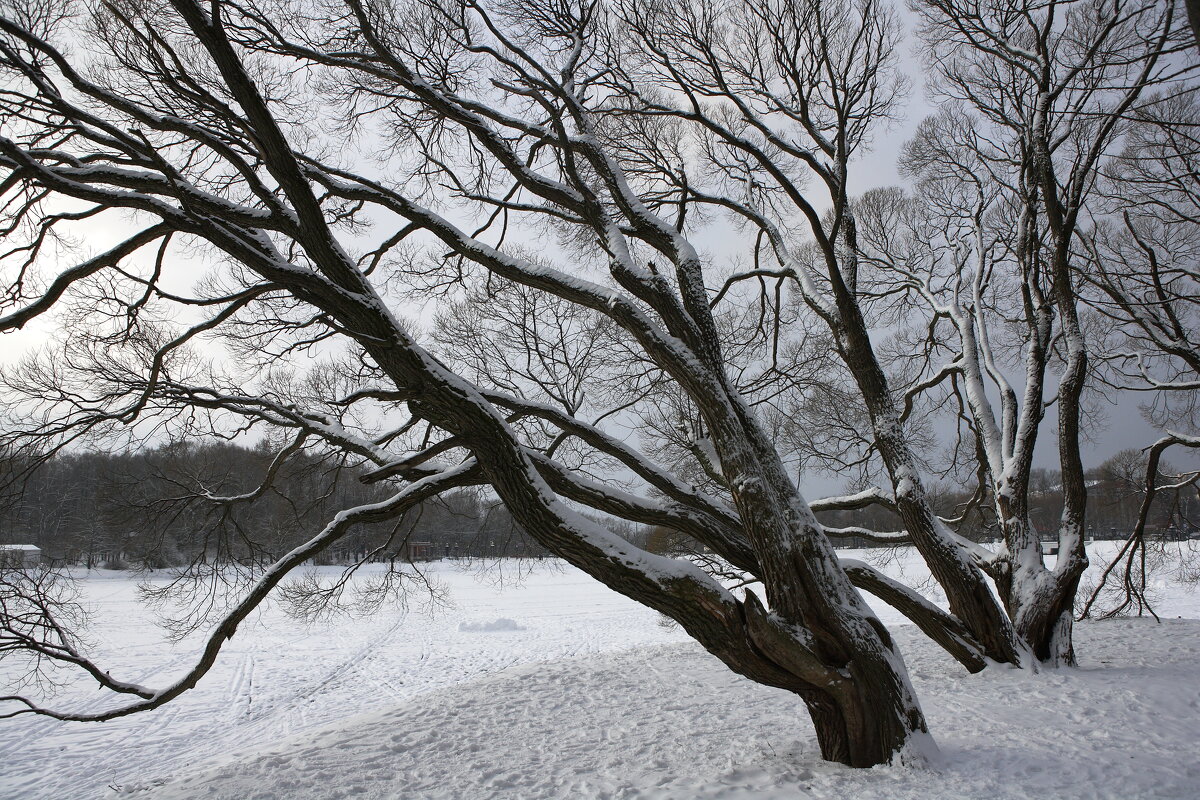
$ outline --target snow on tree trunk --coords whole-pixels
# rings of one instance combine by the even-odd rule
[[[914,543],[945,592],[952,611],[983,646],[988,657],[1003,663],[1019,664],[1021,660],[1011,625],[999,606],[982,570],[972,563],[963,549],[946,535],[932,508],[916,467],[916,459],[909,446],[886,378],[875,355],[861,313],[853,303],[844,303],[839,342],[845,362],[853,374],[865,400],[875,433],[874,441],[892,479],[897,511]]]

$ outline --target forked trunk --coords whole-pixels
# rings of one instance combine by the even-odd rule
[[[1053,583],[1053,578],[1049,579],[1050,586],[1034,595],[1025,605],[1016,616],[1018,636],[1027,644],[1038,661],[1046,666],[1061,667],[1072,667],[1076,665],[1073,641],[1074,599],[1076,595],[1079,578],[1075,577],[1066,581],[1060,585]]]
[[[1013,621],[1016,635],[1038,662],[1050,666],[1075,666],[1075,658],[1072,641],[1074,605],[1079,579],[1086,565],[1086,555],[1073,552],[1060,553],[1058,557],[1061,568],[1049,569],[1044,566],[1042,547],[1035,530],[1024,511],[1014,512],[1006,503],[999,503],[998,510],[1011,515],[1000,519],[1009,553],[1008,559],[995,576],[998,590]]]

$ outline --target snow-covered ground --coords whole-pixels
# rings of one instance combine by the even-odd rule
[[[655,614],[552,562],[538,562],[520,584],[502,584],[446,563],[432,567],[454,605],[433,610],[383,610],[365,619],[338,618],[305,626],[271,608],[244,624],[199,686],[165,708],[99,725],[27,718],[0,722],[0,798],[83,800],[121,796],[282,800],[309,798],[936,798],[1196,798],[1200,791],[1200,594],[1166,565],[1156,585],[1163,625],[1144,619],[1080,624],[1076,633],[1082,668],[1037,674],[997,668],[971,677],[908,625],[894,629],[943,758],[932,769],[849,770],[821,762],[806,714],[794,697],[738,678]],[[98,657],[118,677],[160,687],[194,658],[195,639],[171,647],[136,599],[135,581],[119,573],[93,573],[80,584],[99,621],[93,632]],[[900,552],[884,567],[892,574],[920,582],[925,573],[910,553]],[[54,703],[75,709],[100,703],[97,692],[68,687]],[[901,621],[891,609],[878,607],[889,626]]]

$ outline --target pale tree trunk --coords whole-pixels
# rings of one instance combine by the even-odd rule
[[[1140,2],[1100,20],[1072,14],[1071,2],[1012,0],[967,9],[952,0],[923,0],[913,6],[924,22],[922,34],[940,63],[958,65],[942,72],[948,98],[963,98],[979,112],[973,123],[985,132],[965,139],[977,158],[978,178],[996,177],[998,186],[1016,187],[1011,200],[1019,206],[1019,232],[1012,247],[1021,272],[1025,321],[1035,353],[1027,353],[1027,392],[1015,443],[1004,430],[1004,456],[990,457],[989,472],[1008,551],[995,573],[1018,635],[1044,664],[1074,664],[1071,616],[1080,577],[1088,564],[1084,543],[1086,491],[1080,448],[1081,401],[1088,372],[1087,345],[1080,322],[1072,250],[1079,242],[1081,214],[1093,214],[1090,201],[1103,162],[1124,148],[1126,125],[1154,89],[1176,84],[1184,74],[1170,54],[1183,44],[1179,4]],[[1048,568],[1027,512],[1029,463],[1038,425],[1047,406],[1041,390],[1053,346],[1064,364],[1056,395],[1057,439],[1064,505],[1057,533],[1059,550],[1054,568]],[[1008,166],[994,158],[996,152],[1020,153],[1019,163]],[[977,413],[981,431],[992,419]],[[1052,339],[1049,325],[1057,320],[1058,332]],[[1188,0],[1189,14],[1198,6]]]
[[[886,378],[877,361],[862,318],[855,305],[845,304],[838,339],[845,362],[854,376],[866,403],[873,427],[875,443],[892,479],[897,511],[918,550],[945,592],[951,609],[983,647],[988,657],[1003,663],[1021,664],[1022,656],[1012,626],[997,602],[985,575],[956,542],[947,536],[929,501],[916,466],[917,461],[909,446]]]

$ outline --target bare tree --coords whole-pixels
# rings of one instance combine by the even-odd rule
[[[196,683],[244,618],[273,591],[284,591],[290,570],[369,524],[393,524],[425,501],[461,487],[489,487],[536,542],[607,585],[673,619],[738,674],[797,693],[812,715],[824,757],[860,767],[919,755],[927,727],[890,637],[853,587],[865,588],[898,608],[967,667],[1071,661],[1070,612],[1083,567],[1083,476],[1078,433],[1089,362],[1075,283],[1082,213],[1096,171],[1149,86],[1168,83],[1178,30],[1173,5],[1118,3],[1112,14],[1090,14],[1082,3],[921,4],[944,91],[972,111],[926,125],[920,166],[932,203],[921,207],[892,192],[851,198],[852,166],[906,90],[893,65],[900,30],[892,12],[876,0],[838,2],[355,0],[331,3],[107,0],[94,5],[6,0],[0,7],[0,206],[6,239],[2,331],[54,318],[60,341],[4,373],[16,423],[3,444],[37,459],[88,440],[134,444],[156,437],[271,431],[278,448],[254,490],[229,496],[200,487],[187,500],[225,506],[258,502],[298,454],[349,465],[391,493],[339,511],[315,536],[268,563],[246,564],[195,668],[161,691],[115,679],[79,651],[48,590],[21,588],[5,621],[12,652],[76,665],[129,703],[90,715],[52,709],[19,694],[4,698],[16,712],[101,720],[163,705]],[[913,410],[951,385],[980,488],[958,517],[937,515]],[[1031,450],[1048,403],[1056,403],[1065,497],[1058,566],[1047,570],[1028,512]],[[863,563],[838,561],[831,536],[913,543],[948,596],[949,613]],[[795,481],[804,448],[837,442],[829,463],[881,466],[890,485],[808,502]],[[594,521],[596,514],[680,532],[711,554],[704,564],[643,551]],[[901,359],[871,329],[898,328],[915,304],[931,310],[931,336]],[[956,531],[990,495],[1006,544],[992,553]],[[824,526],[815,513],[878,507],[891,511],[903,531]],[[996,358],[1014,325],[1026,376],[1021,400]],[[399,315],[432,298],[442,301],[430,337]],[[964,141],[977,118],[996,140]],[[746,580],[733,592],[712,577],[736,571]],[[708,254],[701,243],[717,227],[725,239]],[[1044,387],[1051,366],[1061,373],[1052,401]],[[194,574],[223,580],[220,563]]]
[[[88,6],[7,1],[0,22],[2,208],[8,241],[4,329],[20,327],[56,306],[70,308],[58,353],[28,360],[6,377],[24,422],[9,439],[53,452],[88,437],[142,439],[155,431],[276,429],[372,467],[370,479],[391,483],[391,496],[341,511],[318,534],[253,575],[215,626],[198,663],[173,685],[155,690],[112,677],[77,649],[53,602],[23,589],[5,618],[6,650],[76,665],[128,704],[92,714],[51,709],[18,694],[3,698],[13,710],[75,720],[106,719],[160,706],[195,685],[248,614],[297,566],[364,524],[394,520],[417,503],[452,488],[486,483],[538,543],[608,586],[669,616],[738,674],[797,693],[813,717],[824,758],[858,766],[920,757],[927,728],[891,638],[862,600],[764,428],[733,380],[712,302],[707,264],[689,237],[688,216],[702,204],[731,205],[677,171],[664,129],[687,125],[695,148],[751,201],[733,206],[787,254],[791,236],[757,211],[780,196],[802,210],[823,243],[832,289],[804,270],[811,305],[834,322],[842,349],[869,347],[853,293],[854,268],[838,251],[847,216],[827,228],[798,190],[793,163],[814,170],[843,212],[846,163],[891,104],[892,19],[877,6],[775,2],[657,6],[426,0],[332,4],[113,0]],[[573,395],[547,402],[473,384],[433,355],[398,316],[396,298],[487,281],[488,275],[600,315],[685,396],[701,420],[729,499],[694,488],[600,427],[576,416]],[[1004,623],[976,568],[960,556],[923,504],[885,407],[877,423],[896,459],[897,502],[923,548],[947,551],[937,568],[962,616],[985,632]],[[656,521],[689,534],[760,581],[770,612],[750,589],[735,595],[690,563],[644,552],[577,512],[579,505],[627,519]],[[619,492],[574,470],[512,417],[536,420],[632,472],[647,493]],[[725,26],[766,60],[741,61],[748,52],[665,52],[673,19],[693,25],[688,43],[721,41],[707,25]],[[983,651],[955,619],[888,586],[978,669]],[[761,79],[776,64],[795,93],[783,107],[732,71],[735,56]],[[829,163],[760,123],[762,104],[828,151]],[[542,235],[549,251],[537,260],[505,242],[517,229]],[[347,141],[383,155],[368,167],[345,155]],[[300,376],[303,355],[326,353],[322,368]],[[679,78],[673,107],[651,94]],[[93,249],[69,236],[82,230],[109,241]],[[539,366],[522,379],[559,388]],[[1011,656],[1012,646],[993,637],[985,651]],[[849,571],[861,581],[879,580],[864,564]],[[204,280],[189,280],[201,258],[211,265]],[[237,358],[205,357],[219,343]],[[864,375],[882,379],[868,359]]]
[[[1140,616],[1147,613],[1158,619],[1148,594],[1148,528],[1156,499],[1163,495],[1170,497],[1172,510],[1168,517],[1175,517],[1183,489],[1194,491],[1200,480],[1200,470],[1177,471],[1162,461],[1162,454],[1171,447],[1200,448],[1200,437],[1168,434],[1146,449],[1144,456],[1136,451],[1124,451],[1135,458],[1133,463],[1117,464],[1123,468],[1117,480],[1126,485],[1126,491],[1141,498],[1130,535],[1104,570],[1080,612],[1080,618],[1088,617],[1095,611],[1098,617],[1105,619],[1132,612]],[[1116,575],[1121,576],[1116,601],[1106,609],[1099,611],[1096,607],[1111,589],[1109,581]],[[1180,515],[1180,528],[1186,528],[1190,520]]]
[[[1147,392],[1152,399],[1153,420],[1158,425],[1194,427],[1192,401],[1200,384],[1200,344],[1196,336],[1198,275],[1196,265],[1200,252],[1200,184],[1196,179],[1200,145],[1196,132],[1200,125],[1194,87],[1146,103],[1132,120],[1120,156],[1105,166],[1099,188],[1104,196],[1103,216],[1094,234],[1084,239],[1089,269],[1084,273],[1090,289],[1083,297],[1097,311],[1115,322],[1119,331],[1105,360],[1113,373],[1108,379],[1123,388]]]
[[[1086,490],[1080,443],[1090,359],[1078,288],[1081,241],[1098,206],[1094,173],[1115,155],[1128,121],[1159,87],[1172,92],[1186,71],[1171,56],[1182,47],[1174,5],[1154,3],[1027,2],[1016,0],[958,3],[931,0],[914,4],[922,20],[922,34],[938,67],[932,86],[952,105],[925,124],[906,154],[908,169],[923,180],[916,224],[906,225],[909,235],[930,236],[936,252],[916,252],[904,266],[875,246],[882,264],[897,270],[934,315],[949,322],[951,359],[942,372],[954,375],[976,444],[975,458],[1004,536],[1004,548],[983,563],[996,582],[1020,638],[1045,662],[1074,663],[1071,626],[1077,583],[1088,563],[1084,545]],[[1064,500],[1055,567],[1045,567],[1040,534],[1031,524],[1029,497],[1033,449],[1048,405],[1055,404],[1060,469]],[[1020,378],[1018,384],[1008,375],[1003,339],[1015,326]],[[1058,372],[1057,387],[1051,388],[1052,368]]]
[[[948,597],[954,627],[965,630],[986,656],[1005,663],[1022,663],[1025,654],[969,547],[933,510],[903,417],[903,403],[894,395],[871,338],[865,308],[871,292],[862,282],[856,226],[848,185],[851,162],[868,143],[871,121],[891,116],[904,87],[890,71],[898,29],[894,16],[876,2],[817,9],[791,3],[755,2],[728,14],[716,14],[705,3],[680,9],[674,4],[629,2],[624,16],[638,44],[624,61],[622,88],[635,112],[688,122],[699,131],[701,153],[709,167],[699,176],[662,163],[658,179],[676,184],[681,214],[689,207],[727,210],[751,230],[769,257],[730,277],[730,282],[785,277],[810,311],[826,328],[866,413],[870,442],[885,466],[892,488],[866,495],[895,509],[910,541],[919,550]],[[920,625],[925,603],[915,594],[905,606]],[[804,186],[812,180],[820,194]],[[828,508],[846,507],[831,501]]]
[[[1147,527],[1155,497],[1162,489],[1179,491],[1195,483],[1195,475],[1186,469],[1170,477],[1159,460],[1171,447],[1186,450],[1197,448],[1197,399],[1200,395],[1200,346],[1196,334],[1200,273],[1200,184],[1197,180],[1197,161],[1200,156],[1195,82],[1165,87],[1131,110],[1120,155],[1103,166],[1097,188],[1104,198],[1095,230],[1080,239],[1086,257],[1084,302],[1114,325],[1104,355],[1104,380],[1122,389],[1143,393],[1145,417],[1162,429],[1162,437],[1148,446],[1138,465],[1145,470],[1139,481],[1142,505],[1125,544],[1104,571],[1081,614],[1091,614],[1113,574],[1121,573],[1121,599],[1103,614],[1109,616],[1131,609],[1152,611],[1145,592]],[[1187,5],[1194,26],[1194,4]]]

